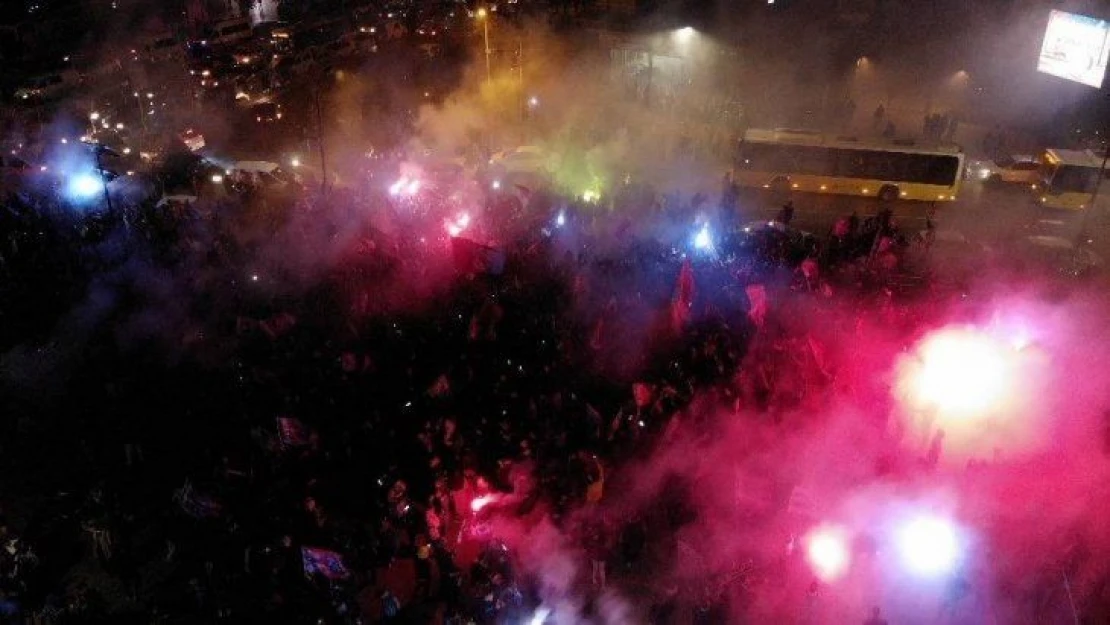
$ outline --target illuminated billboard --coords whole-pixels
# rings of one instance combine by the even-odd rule
[[[1102,86],[1110,54],[1110,22],[1076,14],[1053,10],[1050,15],[1038,63],[1038,71],[1098,88]]]

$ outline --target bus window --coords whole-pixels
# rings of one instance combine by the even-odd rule
[[[758,171],[774,171],[771,167],[773,158],[773,153],[775,146],[759,143],[746,143],[741,143],[739,158],[738,167],[742,169]]]
[[[838,151],[836,162],[836,175],[851,178],[864,178],[868,177],[867,151],[863,150],[844,149]]]
[[[1054,192],[1069,192],[1092,193],[1097,182],[1099,171],[1094,168],[1064,165],[1058,168],[1052,179],[1051,186]]]
[[[794,161],[795,171],[800,174],[809,175],[829,175],[832,171],[831,163],[833,150],[827,148],[817,147],[799,147],[794,155]]]
[[[959,159],[954,156],[928,156],[928,177],[922,181],[931,184],[948,186],[958,179],[959,175]]]

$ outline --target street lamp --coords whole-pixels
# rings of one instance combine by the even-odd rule
[[[484,7],[477,10],[476,14],[477,18],[481,20],[483,25],[483,33],[485,54],[485,58],[487,78],[487,84],[491,83],[491,60],[490,58],[491,52],[489,44],[489,31],[488,27],[489,23],[489,13]]]

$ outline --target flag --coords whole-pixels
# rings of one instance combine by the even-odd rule
[[[504,252],[493,247],[482,245],[472,240],[460,237],[452,237],[451,242],[452,255],[456,269],[459,273],[486,273],[492,275],[499,275],[503,272],[506,258]]]
[[[176,492],[176,497],[182,510],[191,517],[198,519],[218,518],[222,512],[222,505],[213,497],[197,493],[187,479],[182,488]]]
[[[766,291],[763,285],[753,285],[746,286],[745,291],[749,301],[749,309],[748,313],[751,320],[758,328],[762,328],[767,312],[767,308]]]
[[[297,324],[297,318],[293,315],[287,312],[283,312],[260,323],[262,330],[272,339],[278,338],[289,332]]]
[[[449,379],[446,374],[441,374],[430,387],[427,392],[428,395],[434,397],[439,397],[447,395],[451,393],[451,387]]]
[[[680,331],[688,322],[694,299],[695,285],[691,261],[687,259],[683,264],[677,281],[675,295],[671,307],[671,315],[672,327],[675,332]]]
[[[279,438],[282,448],[287,449],[295,447],[303,447],[309,445],[310,441],[310,437],[308,428],[296,418],[288,417],[277,417],[277,427]]]
[[[651,385],[643,382],[637,382],[632,385],[633,397],[637,408],[645,408],[651,404],[653,400],[654,390]]]
[[[304,574],[310,576],[319,574],[330,580],[338,580],[347,578],[351,575],[342,560],[342,556],[338,553],[327,549],[308,547],[301,547]]]

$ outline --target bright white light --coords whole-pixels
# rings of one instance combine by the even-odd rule
[[[95,121],[99,120],[101,115],[97,112],[91,112],[89,118],[90,116],[90,120]]]
[[[76,199],[87,199],[94,196],[102,190],[101,182],[94,176],[88,173],[75,175],[70,181],[68,186],[69,194]]]
[[[473,499],[470,505],[472,512],[477,513],[495,500],[495,495],[486,495]]]
[[[530,97],[528,102],[530,106],[534,108],[534,107],[538,106],[539,102],[538,98],[534,96]]]
[[[927,337],[919,348],[920,367],[916,374],[915,386],[918,400],[924,405],[936,407],[945,417],[973,418],[980,416],[1003,400],[1007,390],[1007,359],[1013,352],[1008,346],[988,335],[968,329],[947,329]]]
[[[529,625],[544,625],[551,611],[545,607],[538,608],[529,621]]]
[[[940,575],[951,571],[955,566],[959,558],[959,541],[955,527],[950,523],[939,518],[923,517],[912,520],[900,529],[898,536],[898,547],[906,566],[915,573],[927,575]]]
[[[131,148],[127,147],[123,148],[122,152],[124,155],[128,155],[132,152]]]
[[[300,166],[301,162],[299,158],[295,157],[293,157],[290,162],[291,166],[295,168]]]
[[[560,227],[565,226],[566,220],[565,211],[560,211],[556,218],[556,225]]]
[[[701,250],[710,250],[713,246],[713,240],[707,223],[701,227],[701,229],[695,234],[693,243],[695,248]]]
[[[833,526],[822,526],[811,531],[805,538],[806,556],[809,563],[818,577],[826,582],[830,582],[842,576],[847,570],[850,559],[849,543],[847,533],[841,528]]]
[[[217,174],[213,174],[210,179],[212,183],[218,184],[223,183],[224,179],[223,175]]]
[[[421,185],[420,180],[411,180],[408,184],[405,190],[408,195],[414,195],[420,191]]]
[[[123,123],[117,123],[114,127],[118,130],[123,130],[125,127]]]
[[[389,190],[390,195],[395,196],[399,195],[404,189],[408,179],[402,178],[393,183],[390,187]]]
[[[491,187],[495,190],[499,190],[501,187],[501,182],[498,180],[494,180],[491,185]]]
[[[471,220],[469,213],[462,213],[453,220],[445,220],[445,229],[451,237],[457,237],[468,228]]]
[[[682,41],[688,41],[695,35],[696,31],[691,27],[687,26],[679,29],[676,32],[677,37]]]

